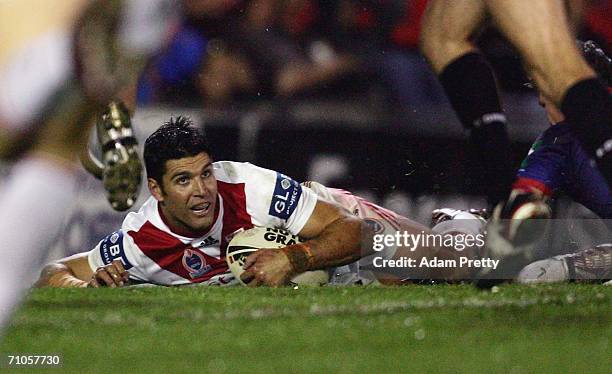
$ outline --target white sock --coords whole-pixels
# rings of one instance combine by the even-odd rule
[[[75,183],[75,171],[55,160],[38,157],[31,157],[18,162],[0,190],[0,252],[2,256],[0,263],[0,329],[4,328],[14,309],[26,291],[38,277],[38,272],[63,224],[73,202]]]

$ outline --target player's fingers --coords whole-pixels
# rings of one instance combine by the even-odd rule
[[[113,264],[118,271],[119,274],[124,282],[127,282],[129,279],[129,274],[126,269],[125,269],[121,260],[119,259],[115,259],[113,262]]]
[[[109,274],[106,269],[102,268],[97,271],[95,276],[97,280],[99,280],[103,281],[103,285],[113,288],[117,287],[110,274],[109,276]]]
[[[265,283],[267,286],[274,287],[274,288],[281,287],[286,285],[285,279],[282,276],[278,275],[274,275],[276,276],[266,278]]]
[[[115,285],[119,287],[123,286],[123,282],[122,278],[119,274],[118,270],[115,268],[114,263],[110,265],[107,265],[105,268],[107,272],[110,276]]]
[[[266,273],[262,270],[258,269],[254,269],[255,273],[255,280],[251,283],[254,283],[254,286],[267,285],[268,283],[268,278]]]
[[[256,262],[259,255],[258,252],[254,252],[248,256],[243,267],[243,269],[247,270]]]
[[[250,270],[246,270],[240,277],[243,283],[249,284],[255,277],[252,271],[252,270],[248,269]]]
[[[120,283],[119,285],[122,286],[129,280],[129,274],[125,269],[121,260],[119,259],[115,259],[112,264],[118,275]]]
[[[93,288],[99,288],[100,286],[100,285],[95,277],[95,274],[94,274],[88,283],[88,286],[86,287]]]
[[[276,277],[272,279],[267,279],[266,283],[268,286],[276,288],[284,285],[283,280],[282,278]]]
[[[248,282],[245,281],[249,287],[256,287],[261,285],[265,283],[265,273],[264,271],[257,268],[257,266],[253,266],[255,267],[252,267],[244,273],[243,274],[247,273],[246,278],[249,277]]]
[[[249,287],[257,287],[261,285],[263,283],[257,278],[253,278],[253,280],[246,285]]]

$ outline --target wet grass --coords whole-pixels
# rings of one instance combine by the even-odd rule
[[[612,364],[612,287],[570,284],[564,285],[530,287],[513,285],[502,286],[495,292],[480,292],[469,286],[442,286],[315,288],[252,289],[242,288],[158,288],[75,290],[36,289],[16,315],[0,346],[0,352],[40,354],[59,353],[63,354],[63,372],[269,372],[377,372],[381,371],[456,372],[608,372]]]

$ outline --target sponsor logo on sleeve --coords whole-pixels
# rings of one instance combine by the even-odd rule
[[[277,177],[274,191],[269,211],[270,215],[287,221],[297,207],[302,191],[300,184],[284,174],[277,173]]]
[[[121,259],[124,267],[127,270],[134,266],[130,263],[125,254],[123,240],[123,232],[119,230],[111,234],[106,237],[101,241],[99,249],[102,261],[106,265],[110,264],[113,260],[117,259]]]

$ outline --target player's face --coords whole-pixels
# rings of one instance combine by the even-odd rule
[[[151,192],[159,202],[166,221],[175,232],[186,236],[196,237],[205,233],[213,223],[217,199],[217,182],[213,173],[212,161],[209,155],[205,153],[201,153],[195,156],[166,161],[166,168],[162,180],[162,186],[157,186],[154,180],[149,180]]]

